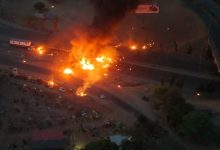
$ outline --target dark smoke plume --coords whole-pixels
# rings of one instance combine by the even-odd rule
[[[92,28],[99,31],[100,34],[105,34],[110,33],[125,16],[128,12],[136,8],[139,0],[90,0],[94,8],[95,15],[94,18],[92,25]]]

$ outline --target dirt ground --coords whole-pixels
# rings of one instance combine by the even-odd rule
[[[104,127],[107,121],[109,121],[121,127],[126,128],[132,126],[135,120],[134,115],[132,118],[132,114],[126,113],[113,105],[109,104],[107,105],[99,101],[102,101],[96,97],[89,96],[84,98],[74,97],[72,92],[64,93],[54,89],[51,90],[42,85],[37,84],[29,81],[19,79],[19,80],[13,77],[8,77],[1,80],[0,85],[0,110],[0,148],[7,149],[10,147],[16,147],[16,149],[30,149],[31,135],[31,130],[38,129],[57,128],[67,132],[68,133],[67,137],[72,136],[74,137],[76,144],[80,143],[85,145],[85,141],[87,142],[99,137],[105,137],[116,133],[120,133],[121,129],[113,127]],[[94,117],[94,111],[98,113],[99,118]],[[131,118],[128,123],[126,118]],[[95,132],[91,131],[95,128]]]

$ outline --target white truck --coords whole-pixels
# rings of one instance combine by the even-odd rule
[[[24,47],[28,48],[32,46],[32,42],[28,40],[14,39],[10,39],[9,42],[10,45],[20,47]]]

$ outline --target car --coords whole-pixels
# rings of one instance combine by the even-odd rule
[[[32,44],[33,43],[29,40],[17,39],[10,39],[9,42],[10,45],[20,47],[25,47],[29,48]]]

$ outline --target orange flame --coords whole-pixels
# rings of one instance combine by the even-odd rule
[[[87,94],[83,92],[77,91],[76,94],[78,96],[83,97],[87,96]]]
[[[36,49],[38,54],[41,55],[43,55],[45,52],[45,50],[43,46],[38,46]]]
[[[82,97],[88,96],[87,95],[85,92],[86,89],[84,87],[82,87],[78,89],[77,88],[76,95]]]
[[[99,37],[95,37],[91,38],[90,36],[84,34],[87,34],[87,32],[82,32],[78,34],[76,34],[80,36],[79,37],[71,41],[72,47],[72,48],[69,55],[69,60],[66,65],[72,67],[70,68],[74,68],[74,76],[83,80],[83,85],[76,90],[76,95],[81,96],[86,96],[86,92],[89,87],[93,84],[103,79],[106,79],[105,75],[106,76],[108,72],[109,67],[111,67],[114,62],[115,59],[116,61],[117,54],[116,50],[114,46],[108,46],[111,45],[111,41],[108,40],[110,39],[103,39]]]
[[[137,49],[137,45],[133,45],[129,47],[131,48],[129,49],[133,50],[136,50]]]
[[[101,57],[97,57],[96,60],[97,61],[101,63],[105,63],[104,62],[105,57],[103,56],[99,56]]]
[[[110,64],[113,63],[112,59],[106,56],[99,56],[101,57],[96,57],[96,61],[102,64],[102,68],[106,68],[110,67]]]
[[[85,70],[94,70],[95,69],[94,65],[90,63],[90,61],[85,58],[83,58],[80,62],[81,66],[82,64],[82,69]]]
[[[73,70],[69,68],[65,68],[67,69],[64,69],[64,74],[68,75],[72,75],[73,74]]]
[[[49,80],[51,81],[48,81],[47,85],[51,88],[52,88],[56,85],[55,84],[53,80]]]

